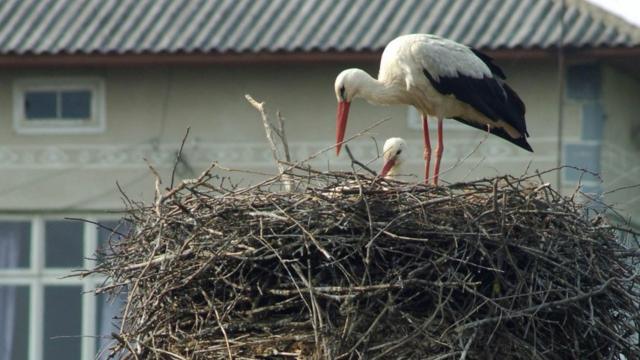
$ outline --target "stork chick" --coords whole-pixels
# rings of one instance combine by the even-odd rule
[[[383,146],[383,167],[379,176],[386,178],[395,180],[401,171],[404,160],[407,145],[404,139],[397,137],[393,137],[386,140]]]

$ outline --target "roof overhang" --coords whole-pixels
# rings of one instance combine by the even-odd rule
[[[161,65],[195,65],[240,64],[318,63],[372,62],[378,63],[382,51],[364,51],[343,52],[319,51],[317,52],[247,53],[167,53],[151,54],[147,53],[137,54],[56,54],[52,55],[18,54],[0,55],[0,67],[39,67],[58,66],[81,67],[127,67]],[[564,52],[567,59],[585,61],[610,59],[615,60],[636,59],[640,58],[640,46],[631,48],[565,48]],[[534,60],[555,59],[558,55],[557,49],[511,49],[483,50],[490,56],[497,60]]]

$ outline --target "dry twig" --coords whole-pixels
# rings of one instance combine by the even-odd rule
[[[245,97],[250,104],[260,113],[265,133],[267,139],[275,162],[280,174],[283,178],[283,184],[285,191],[291,191],[291,182],[286,174],[285,167],[280,157],[277,144],[273,136],[273,132],[280,138],[285,156],[285,161],[289,162],[290,158],[289,149],[286,137],[284,125],[284,120],[278,112],[277,116],[279,129],[274,127],[269,120],[265,108],[265,102],[259,102],[250,95],[246,93]]]

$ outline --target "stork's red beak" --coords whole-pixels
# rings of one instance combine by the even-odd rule
[[[350,105],[350,102],[346,101],[340,101],[338,104],[336,122],[336,155],[339,155],[344,138]]]
[[[391,169],[395,164],[396,160],[395,157],[394,157],[385,161],[382,170],[380,174],[380,177],[386,177],[386,176]]]

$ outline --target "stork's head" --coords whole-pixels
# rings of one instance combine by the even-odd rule
[[[386,140],[383,146],[383,158],[384,162],[382,170],[380,174],[381,177],[392,177],[399,173],[399,169],[403,162],[407,146],[405,141],[401,138],[397,137],[393,137]]]
[[[357,97],[364,78],[369,77],[363,70],[353,68],[342,71],[337,77],[334,85],[336,97],[338,104],[336,122],[336,141],[337,145],[336,150],[336,154],[340,154],[341,146],[343,141],[347,123],[350,105],[353,98]]]

